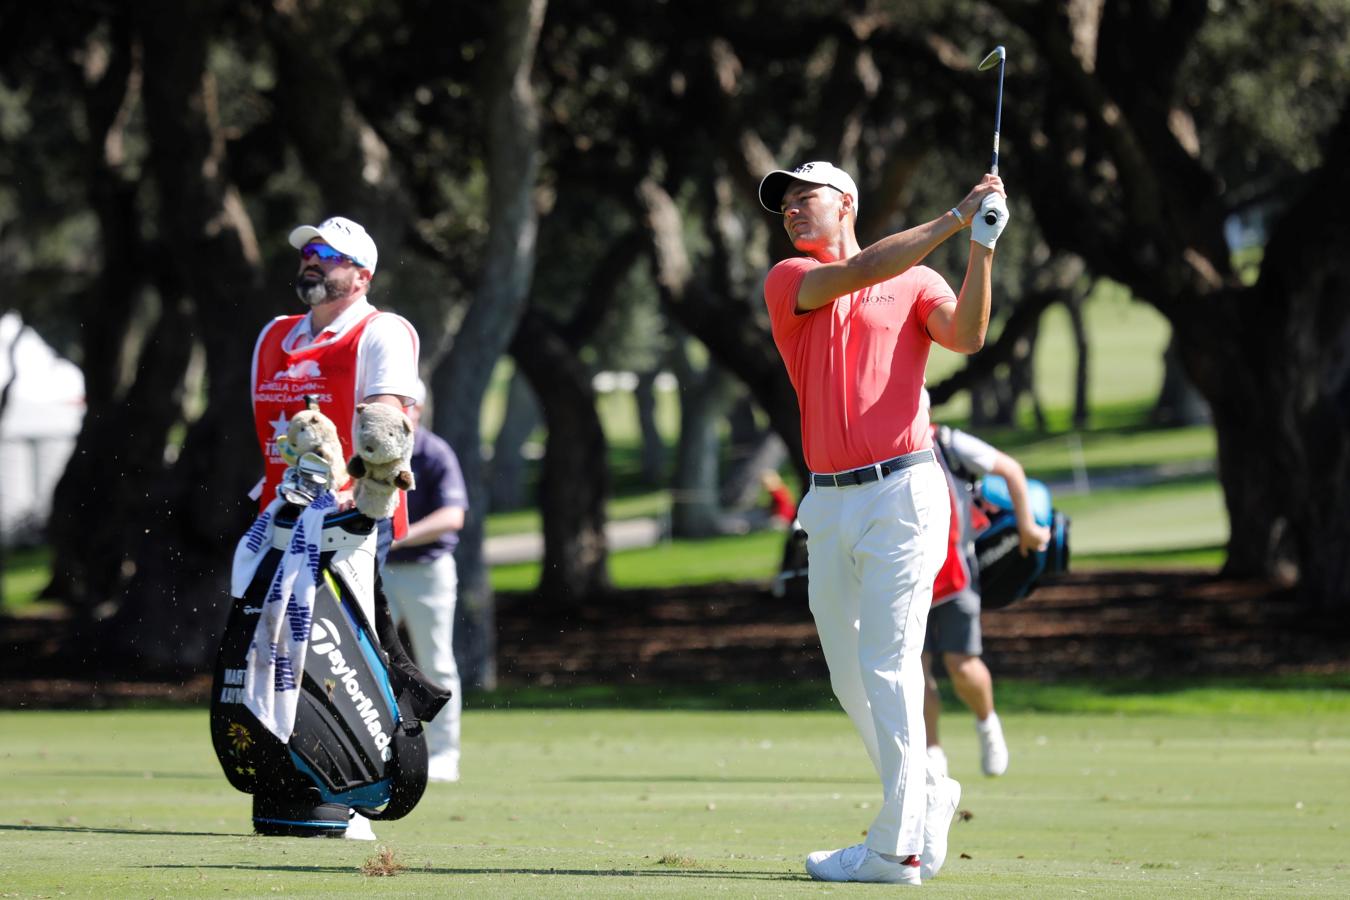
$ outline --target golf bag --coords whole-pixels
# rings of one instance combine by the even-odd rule
[[[807,602],[808,568],[807,534],[801,526],[799,520],[794,519],[787,536],[780,564],[780,570],[773,583],[771,590],[772,595],[779,598],[785,597],[803,603]]]
[[[975,548],[982,609],[1003,608],[1029,594],[1044,577],[1067,571],[1069,562],[1069,518],[1053,508],[1049,490],[1043,482],[1027,478],[1028,498],[1036,522],[1050,529],[1050,538],[1046,549],[1024,556],[1018,551],[1020,540],[1006,480],[996,475],[987,475],[979,481],[975,489],[975,501],[988,519],[988,524],[975,534]]]
[[[421,721],[430,721],[449,698],[449,692],[427,680],[410,659],[399,638],[375,569],[376,523],[354,509],[322,516],[321,539],[308,548],[318,553],[311,614],[296,613],[294,596],[284,608],[292,638],[306,644],[292,731],[284,742],[246,705],[248,655],[265,608],[280,615],[283,602],[276,590],[277,574],[303,508],[289,503],[280,506],[271,524],[270,542],[242,596],[234,600],[216,662],[210,716],[211,739],[226,777],[236,789],[253,795],[253,823],[260,835],[342,836],[352,807],[370,819],[398,819],[412,810],[422,796],[427,780],[427,753]],[[277,664],[276,679],[294,689],[294,673]],[[265,531],[257,523],[245,539],[256,536],[259,553]]]

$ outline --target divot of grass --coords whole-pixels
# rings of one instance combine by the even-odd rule
[[[696,868],[698,864],[696,860],[692,858],[673,853],[665,853],[657,861],[657,865],[679,868]]]
[[[385,846],[380,846],[376,853],[365,861],[361,868],[362,874],[368,877],[394,877],[408,868],[397,859],[396,851],[392,848]]]

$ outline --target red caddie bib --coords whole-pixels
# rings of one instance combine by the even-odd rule
[[[935,606],[954,598],[958,594],[972,585],[972,572],[965,552],[975,532],[989,524],[984,514],[970,504],[966,496],[958,486],[943,456],[943,452],[937,437],[938,426],[930,423],[933,445],[947,482],[950,498],[951,512],[948,531],[948,551],[946,560],[936,577],[931,602]]]
[[[279,317],[266,326],[258,341],[254,365],[252,402],[256,433],[266,468],[260,504],[263,509],[273,500],[287,466],[277,447],[276,438],[286,434],[291,415],[306,408],[305,395],[316,395],[321,412],[335,423],[345,460],[353,456],[352,427],[357,401],[358,348],[366,327],[379,311],[373,311],[339,336],[321,335],[319,339],[301,348],[287,351],[284,346],[285,339],[304,316],[299,315]],[[394,537],[401,538],[407,531],[406,495],[400,490],[398,507],[393,517]]]

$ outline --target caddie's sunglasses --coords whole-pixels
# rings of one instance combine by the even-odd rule
[[[327,262],[349,260],[350,258],[327,244],[319,242],[310,242],[300,249],[302,259],[307,260],[316,256],[321,260]]]

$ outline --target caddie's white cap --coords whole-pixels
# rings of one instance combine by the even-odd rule
[[[855,181],[845,172],[828,161],[812,161],[800,165],[792,170],[774,170],[763,178],[759,187],[759,201],[764,208],[775,214],[780,214],[782,198],[790,183],[795,180],[834,187],[843,193],[853,195],[855,213],[857,211],[859,198]]]
[[[374,273],[378,257],[376,245],[363,226],[347,218],[337,216],[326,219],[318,226],[303,225],[296,228],[289,234],[289,243],[299,250],[312,240],[319,239],[353,260],[357,265]]]

